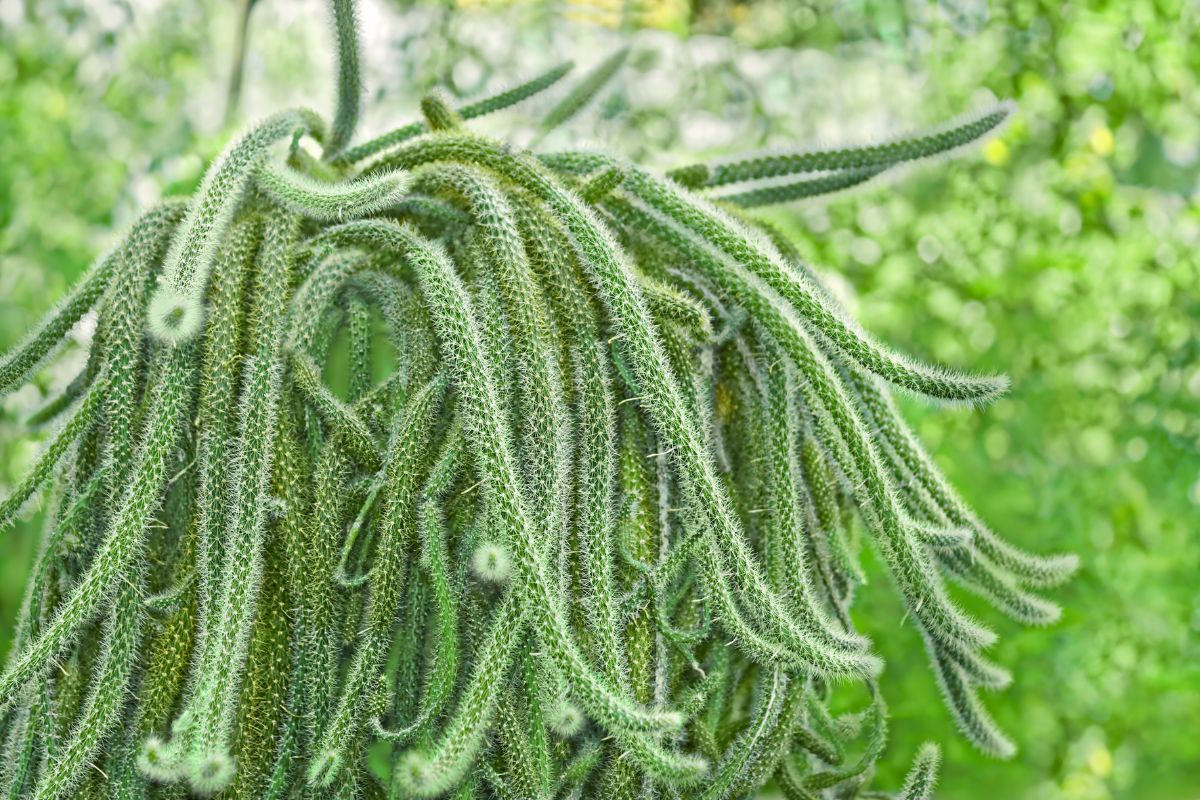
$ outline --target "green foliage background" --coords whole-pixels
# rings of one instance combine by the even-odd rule
[[[1051,0],[1008,2],[695,2],[641,8],[592,18],[609,24],[649,24],[671,31],[640,34],[630,69],[652,76],[674,34],[704,34],[685,55],[709,77],[681,85],[670,100],[639,102],[634,79],[622,84],[579,129],[619,150],[674,165],[698,145],[719,153],[725,142],[696,136],[717,114],[736,119],[738,148],[830,136],[820,119],[846,113],[874,131],[925,124],[960,112],[981,87],[1018,102],[1019,117],[999,139],[955,161],[921,168],[828,202],[798,203],[771,213],[799,236],[811,261],[840,276],[858,319],[895,348],[955,367],[1009,373],[1015,386],[1009,396],[983,412],[908,407],[909,417],[955,483],[995,529],[1038,552],[1073,550],[1084,558],[1080,576],[1056,596],[1066,609],[1062,623],[1048,630],[1025,630],[992,617],[1002,634],[997,659],[1015,670],[1015,686],[990,704],[1023,748],[1014,763],[995,763],[976,754],[955,734],[917,642],[890,591],[865,590],[855,610],[889,664],[884,687],[894,718],[885,783],[896,786],[920,741],[931,737],[946,747],[941,798],[1196,798],[1200,782],[1200,452],[1200,47],[1200,9],[1184,0],[1060,4]],[[0,349],[12,343],[134,215],[161,195],[192,188],[219,142],[234,18],[232,5],[60,1],[21,8],[13,2],[0,17]],[[561,27],[578,26],[601,42],[572,5],[518,4],[509,40],[486,49],[469,43],[472,15],[501,13],[475,2],[450,10],[397,2],[404,26],[367,34],[377,56],[370,85],[394,87],[373,98],[379,120],[436,81],[471,87],[529,73],[560,58]],[[244,106],[269,110],[322,91],[323,60],[303,56],[324,47],[316,5],[283,12],[264,0],[252,31]],[[20,421],[46,394],[72,377],[68,368],[9,398],[0,411],[0,494],[22,475],[37,450]],[[0,652],[5,652],[34,540],[36,513],[0,539]],[[740,52],[780,58],[781,48],[826,54],[819,84],[807,73],[755,70]],[[730,33],[742,49],[733,54],[706,36]],[[480,66],[484,52],[501,55],[491,72]],[[842,95],[868,97],[854,110]]]

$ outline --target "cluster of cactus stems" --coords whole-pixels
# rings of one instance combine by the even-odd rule
[[[870,539],[888,569],[962,733],[983,751],[1005,757],[1015,750],[978,700],[978,690],[1004,688],[1011,676],[984,654],[996,636],[953,604],[944,578],[982,595],[1008,616],[1034,625],[1054,621],[1059,609],[1032,592],[1067,578],[1076,559],[1028,555],[991,533],[946,482],[892,405],[893,386],[940,403],[983,403],[1004,390],[1004,380],[931,369],[888,352],[850,319],[784,237],[742,209],[845,188],[902,163],[951,151],[995,129],[1011,111],[1006,105],[922,135],[862,147],[767,154],[681,168],[662,178],[605,153],[520,151],[464,130],[463,121],[522,101],[563,79],[569,65],[460,109],[436,92],[422,102],[424,121],[352,146],[360,96],[354,8],[334,1],[340,99],[330,128],[309,110],[281,112],[252,127],[213,164],[196,195],[151,209],[0,364],[0,393],[29,381],[82,316],[96,314],[95,334],[82,373],[32,417],[41,426],[64,417],[29,475],[0,506],[2,522],[48,485],[45,531],[0,684],[0,792],[4,798],[355,797],[552,798],[749,797],[770,783],[789,798],[930,797],[938,749],[924,746],[900,794],[869,789],[888,719],[877,680],[882,664],[850,619],[862,540]],[[625,57],[621,52],[592,71],[549,112],[543,131],[567,121],[601,90]],[[829,710],[835,686],[859,682],[867,705],[852,714]]]

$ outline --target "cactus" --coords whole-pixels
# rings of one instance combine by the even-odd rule
[[[942,403],[986,403],[1005,389],[1004,378],[954,374],[890,353],[853,321],[781,235],[743,209],[849,187],[899,164],[960,148],[992,130],[1011,112],[1006,104],[931,133],[860,147],[739,158],[658,176],[608,153],[519,151],[466,130],[468,120],[530,98],[563,78],[570,65],[459,109],[437,92],[422,102],[423,120],[355,146],[361,91],[354,5],[334,0],[339,99],[330,131],[311,110],[284,111],[251,128],[214,163],[193,199],[149,211],[28,337],[0,360],[0,392],[27,382],[81,317],[95,309],[98,331],[81,376],[37,413],[38,423],[67,417],[26,480],[0,504],[0,524],[46,484],[53,507],[0,689],[3,796],[51,800],[99,782],[119,796],[326,797],[746,797],[772,782],[789,797],[863,797],[887,733],[880,660],[850,619],[863,535],[880,550],[964,736],[997,757],[1015,751],[977,696],[1011,681],[984,653],[996,636],[950,601],[947,577],[1023,623],[1052,623],[1059,609],[1033,592],[1068,578],[1076,559],[1029,555],[988,530],[941,475],[892,404],[893,387]],[[542,133],[567,122],[617,74],[625,49],[597,65],[542,119]],[[922,747],[901,796],[929,798],[937,774],[938,750]],[[859,712],[832,716],[829,703],[839,681],[861,682],[871,702]],[[346,387],[326,377],[342,339],[350,356]],[[751,181],[739,194],[702,196],[708,189]]]

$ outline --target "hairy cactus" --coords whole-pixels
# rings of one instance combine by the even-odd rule
[[[753,156],[656,175],[608,154],[523,152],[463,130],[463,121],[518,103],[560,81],[569,65],[461,109],[434,93],[422,105],[426,120],[353,146],[360,91],[355,13],[349,0],[335,0],[340,98],[331,130],[310,110],[284,111],[251,128],[212,167],[194,198],[150,210],[26,339],[0,361],[0,392],[26,382],[80,318],[94,309],[98,327],[85,369],[37,418],[66,418],[25,481],[0,506],[1,523],[47,483],[51,507],[10,659],[0,674],[0,789],[5,797],[378,797],[746,797],[772,781],[790,798],[882,796],[866,787],[887,734],[878,658],[849,618],[864,533],[886,562],[964,736],[999,757],[1015,751],[977,697],[1011,679],[984,654],[996,636],[952,603],[946,576],[1023,623],[1051,623],[1059,609],[1032,592],[1067,578],[1076,560],[1027,554],[990,532],[945,481],[891,404],[893,386],[941,402],[986,403],[1005,382],[931,368],[890,353],[851,320],[782,236],[740,209],[845,188],[901,163],[957,149],[994,129],[1011,111],[1004,105],[932,133],[861,147]],[[543,132],[574,116],[621,67],[624,50],[595,67],[544,119]],[[930,797],[939,754],[931,744],[920,752],[901,796]],[[861,682],[871,702],[858,713],[833,716],[828,702],[840,681]],[[706,198],[701,192],[761,178],[773,181]],[[328,364],[347,361],[349,380],[330,383]]]

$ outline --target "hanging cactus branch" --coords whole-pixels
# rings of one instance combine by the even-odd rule
[[[572,62],[565,62],[523,83],[458,108],[455,112],[464,120],[470,120],[500,111],[529,99],[548,89],[568,74],[573,68]],[[408,124],[348,150],[336,159],[345,163],[358,163],[389,148],[428,131],[425,121]]]
[[[975,142],[998,129],[1012,115],[1013,107],[1010,103],[1001,103],[986,111],[970,115],[930,131],[872,144],[821,150],[806,150],[745,156],[726,160],[711,165],[695,164],[679,168],[668,173],[669,177],[690,188],[708,188],[743,182],[815,172],[834,172],[889,168],[903,163],[945,154]]]
[[[87,312],[98,319],[84,372],[34,415],[39,424],[65,418],[25,480],[0,505],[0,525],[48,484],[45,533],[0,685],[1,788],[5,797],[313,797],[748,797],[771,782],[791,798],[863,797],[888,731],[877,655],[848,612],[864,580],[858,553],[868,538],[889,570],[961,731],[982,751],[1006,757],[1016,749],[979,702],[978,690],[1004,688],[1011,675],[985,656],[996,636],[952,602],[947,578],[1027,625],[1054,622],[1059,608],[1034,592],[1068,578],[1076,559],[1027,554],[988,530],[946,481],[891,403],[892,386],[941,402],[987,402],[1005,389],[1004,378],[959,375],[892,354],[852,321],[782,235],[738,209],[846,188],[903,162],[949,151],[988,133],[1011,112],[1007,105],[938,132],[875,146],[737,159],[657,176],[612,156],[578,152],[530,154],[466,131],[464,122],[529,98],[565,76],[568,64],[495,96],[457,108],[439,92],[422,102],[423,121],[353,147],[361,93],[355,8],[335,0],[339,102],[329,130],[312,111],[284,111],[251,128],[212,165],[194,198],[148,211],[33,332],[0,361],[0,392],[28,382]],[[617,75],[624,49],[597,65],[542,119],[543,132],[568,121]],[[900,796],[930,798],[939,751],[922,747]],[[861,684],[870,702],[858,712],[833,716],[830,698],[844,682]],[[777,176],[791,181],[706,200],[697,190]],[[348,363],[347,380],[333,380],[338,358]]]

